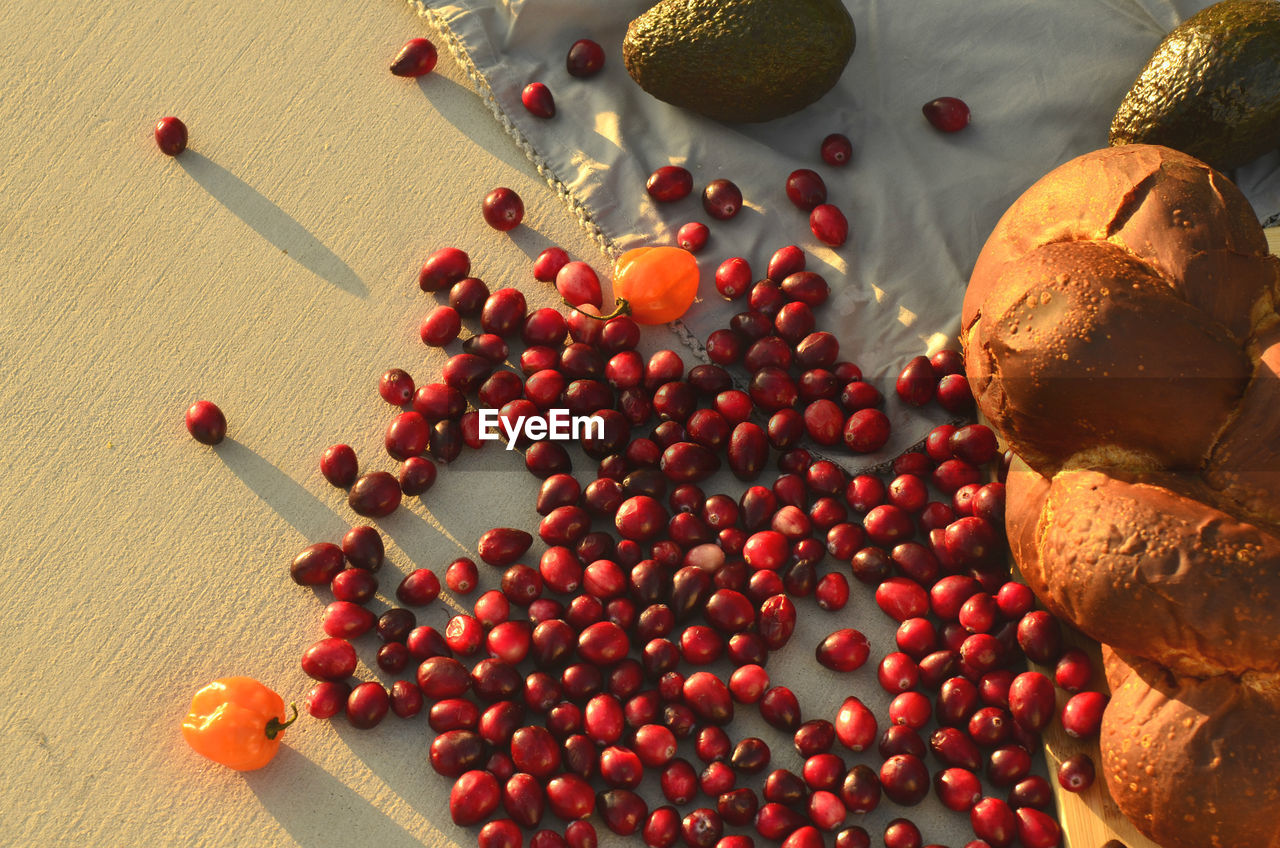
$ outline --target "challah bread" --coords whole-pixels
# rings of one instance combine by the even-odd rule
[[[979,257],[963,304],[962,333],[967,373],[981,410],[1022,460],[1009,475],[1006,523],[1014,560],[1045,606],[1090,636],[1112,647],[1107,672],[1116,692],[1104,718],[1102,770],[1114,799],[1140,830],[1167,848],[1250,846],[1280,848],[1280,782],[1262,768],[1280,752],[1280,712],[1280,317],[1280,261],[1269,255],[1261,228],[1243,196],[1226,178],[1184,154],[1151,145],[1100,150],[1064,164],[1033,186],[1002,217]]]
[[[1102,728],[1102,768],[1113,794],[1124,799],[1124,810],[1158,845],[1209,848],[1272,848],[1280,844],[1280,785],[1275,771],[1280,752],[1280,701],[1223,676],[1200,678],[1175,677],[1158,664],[1130,656],[1128,663],[1118,653],[1104,648],[1104,665],[1112,697]]]

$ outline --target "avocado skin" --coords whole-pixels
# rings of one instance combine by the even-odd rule
[[[1122,102],[1109,130],[1112,146],[1134,143],[1159,144],[1183,151],[1222,171],[1237,167],[1280,146],[1280,3],[1273,0],[1226,0],[1202,10],[1172,31],[1161,43]]]
[[[852,19],[840,0],[663,0],[630,23],[623,45],[623,59],[628,72],[642,89],[658,99],[724,122],[763,122],[794,113],[820,98],[836,84],[855,47],[855,32]]]

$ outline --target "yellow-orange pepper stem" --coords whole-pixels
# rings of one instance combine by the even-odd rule
[[[182,726],[183,737],[194,750],[206,757],[236,770],[247,771],[263,767],[274,757],[280,745],[282,733],[298,716],[296,705],[291,705],[292,717],[286,719],[283,699],[275,692],[255,679],[247,677],[228,677],[216,680],[199,690],[193,698],[189,712]]]

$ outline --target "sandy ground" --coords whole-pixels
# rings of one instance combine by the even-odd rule
[[[272,766],[246,777],[206,762],[187,749],[177,730],[193,691],[205,682],[230,673],[257,676],[296,700],[310,687],[297,658],[320,632],[321,596],[288,581],[288,560],[307,543],[338,538],[356,518],[316,469],[320,450],[346,440],[372,465],[390,465],[379,444],[390,409],[376,396],[376,376],[393,365],[427,377],[443,360],[421,346],[415,329],[429,302],[416,285],[416,268],[429,251],[445,244],[464,246],[491,287],[519,283],[539,306],[548,298],[529,273],[529,258],[552,241],[602,266],[599,252],[491,118],[447,56],[422,83],[392,77],[385,68],[404,41],[426,31],[408,4],[323,2],[303,8],[230,0],[53,6],[21,0],[0,7],[0,293],[0,464],[6,479],[0,494],[0,557],[9,590],[0,595],[1,697],[0,845],[151,845],[416,845],[460,837],[440,808],[448,787],[424,765],[425,721],[389,723],[370,735],[320,721],[301,722]],[[470,549],[493,506],[510,501],[513,520],[528,512],[535,481],[522,471],[460,474],[446,470],[429,501]],[[417,504],[383,525],[392,544],[384,593],[414,561],[437,568],[459,552]],[[479,217],[480,198],[495,185],[510,185],[527,201],[527,225],[511,237],[489,229]],[[214,451],[188,438],[182,412],[197,397],[216,400],[230,419],[230,439]],[[180,114],[191,129],[190,150],[174,160],[157,152],[150,128],[162,114]],[[373,641],[361,643],[362,658],[372,665]]]
[[[0,556],[8,589],[0,594],[1,844],[20,846],[307,846],[473,844],[473,836],[451,824],[443,806],[449,787],[426,766],[427,724],[390,718],[373,733],[340,722],[300,721],[270,767],[243,776],[198,758],[182,741],[178,727],[193,691],[216,676],[250,674],[300,702],[311,684],[297,665],[302,650],[322,635],[318,618],[327,598],[288,580],[289,559],[312,541],[336,541],[357,518],[316,469],[324,446],[349,441],[369,467],[391,467],[380,445],[390,410],[375,394],[377,375],[393,365],[430,379],[444,359],[419,344],[416,326],[431,302],[415,285],[416,268],[429,251],[449,243],[465,248],[490,286],[519,284],[533,305],[550,305],[548,288],[531,280],[529,259],[553,241],[604,268],[596,247],[501,131],[446,55],[437,73],[419,82],[392,78],[385,68],[402,43],[425,30],[407,3],[322,1],[301,7],[223,0],[56,5],[17,0],[0,6],[0,293],[0,474]],[[532,525],[535,481],[506,456],[490,455],[444,471],[432,493],[382,523],[389,545],[380,610],[403,573],[418,565],[440,570],[494,524]],[[851,685],[813,661],[814,636],[834,629],[834,619],[808,613],[796,646],[777,667],[776,678],[803,692],[808,715],[831,715]],[[480,197],[497,184],[515,188],[527,202],[526,225],[508,236],[486,228],[479,214]],[[182,411],[198,397],[217,401],[230,419],[229,439],[215,450],[197,444],[183,430]],[[191,129],[191,150],[172,160],[156,151],[150,128],[162,114],[179,114]],[[843,616],[887,644],[869,592],[858,592]],[[389,679],[371,669],[376,641],[360,640],[361,677]],[[450,609],[441,602],[419,618],[442,628]],[[961,843],[954,817],[929,838]],[[878,709],[872,667],[857,685]],[[785,740],[778,737],[779,763],[799,767]],[[764,726],[748,715],[742,733]]]

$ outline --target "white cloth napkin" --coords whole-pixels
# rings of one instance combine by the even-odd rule
[[[706,119],[651,98],[630,79],[621,61],[621,44],[628,22],[652,5],[649,0],[413,0],[471,71],[497,116],[611,254],[645,244],[673,243],[679,225],[697,219],[711,226],[711,240],[698,258],[704,273],[701,300],[675,329],[692,348],[746,305],[721,300],[711,276],[723,258],[745,256],[759,278],[775,248],[798,243],[832,286],[832,299],[818,314],[820,327],[838,334],[843,358],[856,362],[886,396],[896,436],[876,458],[842,458],[850,469],[893,456],[920,440],[946,413],[903,409],[892,396],[893,378],[911,356],[955,345],[962,294],[977,254],[997,219],[1015,198],[1044,173],[1073,157],[1106,145],[1109,119],[1163,35],[1206,4],[1200,0],[987,0],[975,4],[946,0],[846,0],[857,30],[856,50],[836,89],[798,114],[763,124],[729,125]],[[849,218],[852,235],[838,250],[824,247],[810,234],[806,216],[785,199],[785,178],[795,168],[813,168],[824,177],[830,198]],[[1280,155],[1274,153],[1234,174],[1264,221],[1280,212]],[[696,191],[682,202],[658,206],[644,191],[648,174],[665,164],[681,164],[693,171]],[[714,222],[701,208],[700,191],[721,176],[737,183],[748,207],[732,221]],[[950,136],[936,131],[922,117],[921,105],[938,96],[962,97],[972,109],[971,126]],[[606,68],[586,81],[569,76],[564,61],[568,48],[577,38],[592,38],[607,50]],[[531,116],[520,104],[521,89],[532,80],[549,85],[559,109],[549,121]],[[826,166],[817,153],[822,138],[835,130],[851,137],[855,159],[844,168]],[[605,273],[608,261],[584,256]]]

